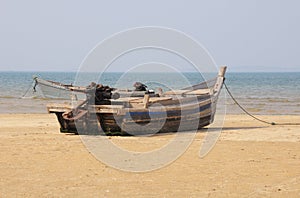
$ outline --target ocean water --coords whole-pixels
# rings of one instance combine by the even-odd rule
[[[182,74],[170,73],[132,73],[128,74],[118,73],[106,73],[101,76],[91,73],[82,74],[78,75],[72,72],[0,72],[0,113],[47,113],[46,108],[46,103],[61,102],[68,102],[63,100],[45,99],[39,90],[33,94],[33,76],[37,76],[41,78],[68,84],[74,84],[83,86],[87,86],[92,81],[113,87],[133,89],[132,86],[136,81],[144,82],[150,89],[154,89],[161,87],[165,90],[183,88],[193,84],[196,84],[204,80],[202,76],[196,73],[186,73]],[[280,115],[285,114],[296,115],[300,115],[300,73],[227,73],[225,82],[239,103],[251,113],[256,114],[276,114]],[[225,87],[221,96],[226,98],[226,112],[230,114],[237,114],[242,113],[238,107],[234,103],[225,92]],[[216,74],[206,74],[204,79],[216,76]]]

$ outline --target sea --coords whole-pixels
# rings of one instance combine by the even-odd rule
[[[45,98],[37,85],[36,92],[33,91],[34,82],[32,77],[36,76],[45,79],[73,85],[87,86],[92,82],[99,83],[113,87],[133,89],[132,85],[136,82],[141,82],[147,85],[149,89],[156,90],[159,86],[165,90],[184,88],[215,76],[215,74],[202,75],[198,73],[183,73],[179,74],[175,73],[132,73],[128,74],[111,72],[111,73],[96,74],[90,73],[82,74],[78,74],[74,72],[0,72],[0,113],[47,113],[46,105],[49,103],[59,103],[70,102],[67,100]],[[250,113],[257,115],[300,115],[300,72],[274,73],[263,72],[261,73],[229,73],[226,73],[226,84],[232,94],[238,103],[244,107]],[[220,96],[225,101],[226,111],[227,114],[239,114],[243,113],[231,98],[230,98],[224,87]]]

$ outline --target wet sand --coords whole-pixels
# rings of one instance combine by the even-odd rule
[[[222,133],[213,149],[203,158],[199,158],[199,150],[206,135],[205,130],[198,132],[193,142],[186,152],[174,162],[164,168],[144,173],[134,173],[121,171],[110,167],[97,160],[88,151],[77,135],[59,133],[59,127],[54,114],[0,114],[0,197],[151,197],[287,197],[300,197],[300,126],[271,126],[257,122],[244,115],[227,115]],[[151,145],[162,146],[173,134],[165,134],[152,137],[110,137],[113,142],[128,148],[133,147],[138,150],[142,150]],[[264,119],[277,122],[300,122],[300,116],[260,116]]]

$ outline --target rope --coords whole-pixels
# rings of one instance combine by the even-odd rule
[[[21,99],[25,98],[25,97],[31,88],[32,88],[33,82],[32,82],[26,91],[22,96]],[[36,82],[33,88],[34,91],[32,92],[36,92],[35,88],[36,84]]]
[[[300,125],[300,123],[278,123],[266,121],[259,118],[258,118],[250,113],[243,107],[239,104],[228,88],[225,82],[224,81],[224,85],[229,95],[235,103],[236,104],[237,104],[240,109],[245,113],[256,120],[263,123],[271,125]]]

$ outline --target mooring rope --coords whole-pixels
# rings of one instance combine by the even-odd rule
[[[24,93],[23,96],[21,97],[21,99],[25,98],[25,96],[27,95],[28,92],[29,92],[29,90],[33,87],[33,92],[36,92],[35,87],[36,85],[34,85],[34,87],[33,87],[33,83],[34,81],[30,83],[30,85],[24,94]],[[36,83],[35,84],[36,84]]]
[[[249,116],[260,122],[265,123],[271,125],[300,125],[300,123],[279,123],[271,122],[264,120],[261,119],[248,112],[245,108],[241,106],[232,94],[227,86],[225,82],[224,81],[224,85],[227,92],[232,99],[239,108],[245,113]]]

